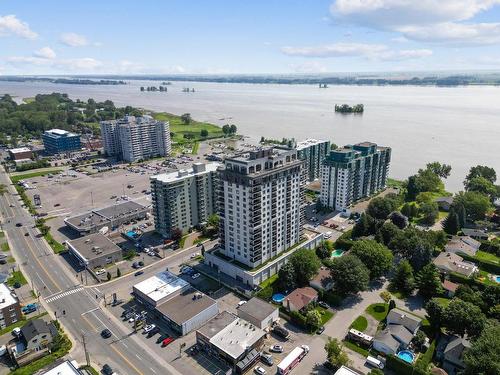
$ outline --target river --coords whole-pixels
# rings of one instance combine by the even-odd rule
[[[471,87],[371,86],[334,86],[324,89],[311,85],[286,85],[180,82],[173,82],[166,92],[140,92],[139,87],[157,85],[161,82],[145,81],[131,81],[126,85],[117,86],[57,84],[41,82],[0,82],[0,93],[7,93],[21,98],[43,93],[59,92],[68,93],[71,98],[87,99],[91,97],[98,101],[109,99],[119,106],[128,105],[180,114],[188,112],[196,119],[218,124],[233,123],[238,126],[238,132],[257,142],[261,135],[270,138],[293,137],[299,140],[310,138],[329,139],[339,145],[364,141],[371,141],[393,148],[390,177],[402,179],[414,173],[428,162],[438,161],[453,165],[452,174],[445,183],[448,190],[458,191],[463,188],[462,181],[471,166],[481,164],[495,168],[500,177],[500,87],[483,86]],[[365,112],[361,115],[343,115],[334,112],[334,105],[364,103]],[[196,93],[182,93],[182,87],[195,87]]]

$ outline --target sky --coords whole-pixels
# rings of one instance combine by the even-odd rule
[[[70,1],[0,0],[0,75],[21,74],[227,74],[380,72],[471,70],[500,70],[500,0],[256,0],[250,1],[208,0],[146,0]]]

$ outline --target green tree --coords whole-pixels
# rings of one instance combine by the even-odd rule
[[[306,324],[313,329],[317,329],[321,326],[322,320],[321,315],[318,310],[312,309],[307,312],[306,317]]]
[[[496,375],[500,374],[500,325],[497,320],[492,320],[487,323],[485,328],[477,339],[473,341],[470,350],[465,351],[463,360],[466,367],[463,375]]]
[[[376,279],[381,277],[391,270],[393,262],[393,253],[384,245],[372,240],[362,240],[360,241],[356,241],[351,249],[351,253],[357,256],[363,263],[369,271],[370,275],[370,279]]]
[[[333,248],[333,244],[331,242],[327,241],[322,241],[318,247],[316,247],[315,251],[318,258],[322,260],[325,259],[330,259]]]
[[[425,307],[427,314],[427,318],[429,322],[431,327],[435,330],[439,330],[443,322],[444,315],[445,313],[445,309],[438,299],[432,298],[426,303]]]
[[[418,348],[422,348],[422,347],[424,344],[427,337],[423,331],[421,330],[419,330],[415,336],[412,341],[416,346]]]
[[[416,284],[413,272],[413,269],[410,264],[408,260],[402,260],[397,267],[393,277],[391,281],[391,288],[400,291],[406,295],[411,294],[415,288]]]
[[[460,229],[460,223],[459,218],[454,208],[450,208],[448,215],[442,224],[443,230],[448,234],[452,235],[456,235],[457,233]]]
[[[479,166],[471,167],[468,174],[466,177],[464,182],[464,186],[466,190],[469,190],[469,184],[474,178],[478,177],[482,177],[486,179],[492,183],[493,184],[495,183],[497,178],[496,173],[494,169],[490,167],[478,165]]]
[[[396,237],[400,231],[400,229],[395,225],[391,222],[385,222],[378,230],[375,237],[377,241],[382,243],[386,245],[386,246],[390,243],[392,239]]]
[[[479,307],[472,304],[472,303],[463,301],[458,298],[454,298],[444,310],[443,319],[443,325],[447,330],[449,332],[463,336],[466,334],[472,337],[476,337],[480,335],[486,322],[486,318]]]
[[[296,278],[297,280],[295,269],[292,263],[289,262],[282,266],[278,272],[278,277],[279,283],[282,289],[285,290],[285,289],[292,290],[296,288]]]
[[[370,272],[369,271],[359,258],[351,254],[347,254],[343,256],[332,260],[330,266],[332,278],[335,284],[335,289],[342,294],[346,295],[351,293],[354,294],[367,289],[368,285]]]
[[[435,265],[433,263],[429,263],[421,269],[417,276],[417,285],[419,292],[424,298],[428,299],[433,297],[442,293],[442,285],[439,272]]]
[[[465,284],[460,284],[455,293],[455,297],[460,299],[466,302],[470,302],[476,306],[480,307],[482,311],[487,310],[487,306],[484,302],[482,294],[480,291],[475,291],[469,286]]]
[[[222,126],[222,130],[224,134],[225,136],[226,134],[226,136],[230,134],[231,130],[231,128],[229,124],[226,124]]]
[[[491,207],[491,203],[489,197],[481,193],[474,191],[469,191],[465,192],[460,192],[455,196],[454,201],[454,206],[458,206],[462,205],[465,209],[468,218],[473,221],[479,220],[483,220],[486,214]]]
[[[185,113],[180,116],[182,121],[185,125],[189,125],[192,121],[191,114],[189,113]]]
[[[382,299],[383,299],[385,303],[389,303],[390,299],[391,301],[392,296],[390,292],[384,290],[379,294]]]
[[[236,134],[237,130],[237,126],[233,124],[231,124],[230,127],[230,133],[232,134]]]
[[[475,191],[483,194],[489,196],[492,201],[498,196],[498,190],[496,186],[489,180],[484,177],[480,176],[479,177],[475,177],[471,179],[468,183],[467,187],[467,191]]]
[[[207,225],[212,228],[218,228],[219,226],[220,221],[220,217],[216,214],[211,214],[207,219]]]
[[[327,354],[328,361],[334,368],[338,368],[342,366],[347,366],[350,362],[348,356],[343,349],[343,347],[337,339],[333,338],[329,338],[327,343],[326,343],[324,348]]]
[[[399,211],[395,211],[391,213],[389,217],[392,223],[398,227],[400,229],[404,229],[407,225],[408,227],[408,218],[400,212]]]
[[[423,170],[421,168],[416,175],[410,176],[404,185],[406,188],[406,201],[414,201],[419,193],[424,192],[438,192],[445,188],[439,176],[431,170],[427,169]]]
[[[467,215],[465,207],[463,204],[455,203],[455,201],[452,207],[457,214],[457,215],[459,222],[459,227],[461,228],[465,226],[467,219]]]
[[[204,129],[203,128],[200,132],[200,136],[204,138],[208,137],[209,133],[208,134],[208,130]]]
[[[450,165],[442,164],[438,162],[431,162],[433,163],[429,163],[426,165],[426,169],[431,171],[435,174],[442,178],[446,179],[450,175],[452,168]]]
[[[422,204],[421,204],[419,208],[419,212],[422,216],[421,221],[424,224],[430,225],[434,224],[437,219],[439,215],[439,211],[438,206],[436,202],[426,202]]]
[[[362,213],[359,220],[354,226],[352,232],[352,238],[355,239],[363,236],[367,236],[373,234],[374,232],[375,224],[375,220],[369,215],[365,213]]]
[[[369,375],[384,375],[384,372],[382,370],[374,368],[373,370],[372,368],[368,374]]]
[[[401,209],[401,211],[406,217],[411,218],[416,217],[418,214],[418,207],[414,204],[416,203],[412,203],[406,202]]]
[[[367,214],[377,219],[386,219],[392,211],[396,210],[397,206],[395,200],[389,199],[382,197],[374,197],[370,202],[367,209]]]
[[[308,249],[299,249],[289,258],[289,262],[293,265],[295,271],[296,281],[296,285],[301,286],[307,285],[314,275],[315,276],[318,272],[318,271],[321,266],[321,262],[314,252]]]

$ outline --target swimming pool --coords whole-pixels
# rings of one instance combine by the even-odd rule
[[[334,251],[333,249],[331,256],[334,257],[339,257],[343,255],[344,251],[344,250],[339,249],[335,249]]]
[[[495,281],[498,283],[500,283],[500,276],[496,275],[498,276],[495,276]]]
[[[415,355],[411,351],[405,350],[398,352],[397,356],[404,361],[411,364],[413,363],[415,359]]]
[[[278,293],[273,295],[272,300],[277,303],[281,303],[285,298],[285,295]]]

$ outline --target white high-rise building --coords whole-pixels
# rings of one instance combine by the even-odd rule
[[[227,257],[241,263],[250,268],[260,265],[300,242],[304,217],[304,207],[303,180],[305,176],[303,169],[304,162],[299,159],[295,149],[268,148],[254,151],[224,160],[224,167],[220,172],[219,210],[220,220],[221,253]]]
[[[110,156],[116,156],[120,159],[129,162],[135,162],[157,156],[168,156],[171,150],[170,131],[168,122],[158,121],[147,115],[139,117],[127,116],[118,120],[104,121],[100,124],[104,150],[105,153]]]
[[[331,151],[327,158],[323,162],[321,173],[321,189],[320,200],[323,206],[340,211],[347,209],[351,204],[360,199],[371,195],[385,188],[388,174],[391,157],[391,147],[386,147],[378,146],[374,143],[368,142],[364,142],[354,145],[350,145]]]
[[[218,163],[211,163],[207,164],[195,163],[190,170],[180,170],[176,172],[157,175],[150,177],[153,207],[153,215],[155,219],[155,225],[156,231],[166,238],[170,237],[173,229],[177,228],[184,232],[207,221],[208,217],[216,212],[217,202],[217,168],[221,165]]]

